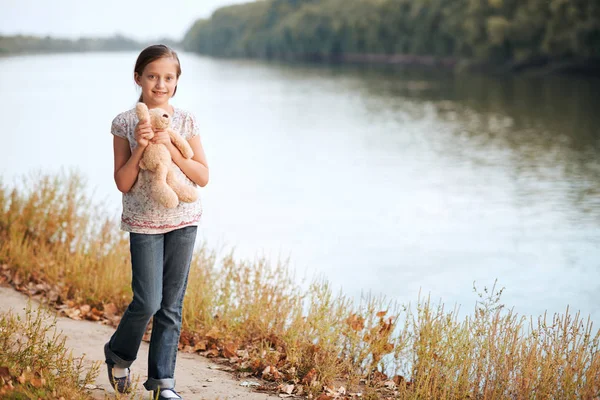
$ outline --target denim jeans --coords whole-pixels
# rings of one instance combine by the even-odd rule
[[[174,374],[182,317],[182,307],[197,230],[197,226],[189,226],[162,234],[146,234],[130,233],[130,247],[132,266],[132,281],[133,299],[124,314],[117,329],[104,348],[107,364],[127,369],[136,358],[147,325],[153,316],[153,321],[148,360],[148,378],[144,385],[147,390],[154,390],[158,388],[171,388],[175,386]]]

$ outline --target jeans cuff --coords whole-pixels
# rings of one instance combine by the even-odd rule
[[[175,379],[171,378],[160,379],[148,378],[146,382],[143,384],[146,389],[146,390],[150,391],[155,390],[160,388],[163,389],[173,389],[175,386]]]
[[[124,360],[118,356],[111,350],[110,349],[110,345],[109,347],[110,342],[107,342],[104,347],[105,361],[107,364],[111,364],[120,368],[129,368],[133,362],[134,360],[129,361],[125,360]]]

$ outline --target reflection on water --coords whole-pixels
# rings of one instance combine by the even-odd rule
[[[521,313],[563,312],[567,304],[599,320],[600,282],[600,179],[600,116],[598,112],[600,81],[570,77],[510,77],[454,76],[444,71],[423,71],[385,67],[268,64],[252,61],[215,60],[182,53],[184,72],[175,103],[197,113],[211,169],[211,183],[202,193],[206,208],[201,233],[210,246],[233,245],[244,258],[260,254],[290,256],[294,267],[309,274],[319,273],[353,297],[364,291],[384,294],[402,302],[414,301],[420,291],[470,310],[475,299],[471,291],[473,283],[490,286],[496,278],[506,288],[504,301]],[[117,210],[120,201],[112,180],[112,149],[108,129],[113,115],[133,105],[136,95],[130,76],[135,53],[11,57],[0,60],[0,108],[15,116],[14,132],[1,134],[5,145],[0,147],[0,171],[8,179],[35,168],[76,167],[89,177],[98,197]],[[100,75],[111,79],[89,79]]]

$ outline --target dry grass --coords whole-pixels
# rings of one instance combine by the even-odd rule
[[[364,398],[439,399],[597,399],[600,392],[600,372],[599,333],[588,320],[566,310],[565,314],[529,320],[503,307],[500,302],[501,289],[484,289],[473,313],[460,319],[456,310],[446,310],[443,305],[432,305],[428,299],[419,299],[414,307],[401,307],[380,297],[365,297],[356,304],[342,294],[334,294],[326,281],[316,281],[303,291],[285,264],[273,266],[266,261],[250,262],[236,260],[234,256],[217,257],[215,253],[201,246],[194,259],[185,304],[181,350],[228,358],[240,373],[250,373],[276,383],[292,383],[294,393],[321,393],[321,399],[350,397],[359,391]],[[118,224],[86,197],[81,178],[72,174],[63,176],[37,176],[19,190],[0,186],[0,264],[5,264],[5,279],[33,293],[39,285],[46,285],[42,291],[58,305],[89,306],[84,313],[94,309],[100,314],[108,308],[122,312],[130,300],[130,273],[127,237],[118,230]]]
[[[91,367],[84,367],[83,358],[73,358],[65,346],[65,338],[57,333],[54,320],[39,309],[34,312],[28,307],[24,317],[16,316],[10,313],[0,315],[0,347],[2,351],[0,355],[0,398],[5,399],[91,399],[84,386],[93,382],[98,373],[99,365],[93,363]]]

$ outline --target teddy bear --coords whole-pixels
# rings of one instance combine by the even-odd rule
[[[176,208],[180,202],[193,202],[197,200],[197,193],[193,187],[178,180],[175,173],[175,167],[169,149],[163,144],[157,144],[149,142],[145,149],[139,164],[141,169],[150,171],[151,187],[151,194],[152,198],[167,208]],[[142,102],[136,104],[136,113],[140,122],[149,121],[153,130],[165,130],[169,134],[171,141],[186,159],[192,158],[193,152],[189,143],[179,134],[170,127],[171,118],[165,110],[158,108],[150,109]]]

